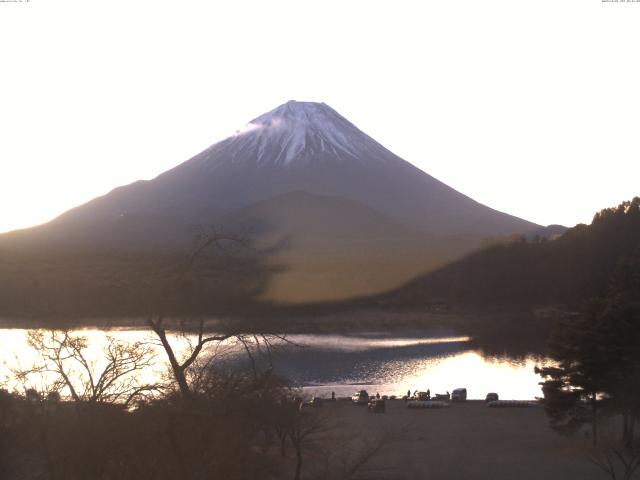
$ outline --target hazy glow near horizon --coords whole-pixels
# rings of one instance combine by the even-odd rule
[[[589,222],[595,211],[640,194],[640,115],[640,66],[636,60],[640,34],[640,3],[615,3],[590,0],[515,2],[511,0],[459,1],[246,2],[163,1],[105,2],[31,0],[27,3],[0,3],[0,33],[3,73],[0,83],[0,232],[40,223],[119,185],[156,176],[232,133],[254,118],[290,99],[324,101],[395,153],[458,190],[487,205],[542,224]]]

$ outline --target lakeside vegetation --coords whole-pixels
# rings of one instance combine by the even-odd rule
[[[259,475],[265,478],[311,478],[344,479],[352,477],[389,439],[386,434],[343,440],[344,452],[332,452],[330,442],[323,447],[324,463],[317,462],[317,441],[324,441],[338,429],[323,410],[304,408],[301,394],[275,373],[269,363],[271,345],[274,340],[287,341],[282,337],[230,333],[221,335],[207,334],[200,323],[194,327],[200,331],[188,352],[176,350],[175,338],[168,338],[161,319],[153,319],[153,330],[164,352],[168,368],[163,381],[144,383],[144,372],[153,365],[153,352],[145,342],[127,343],[111,337],[104,348],[103,358],[93,362],[87,355],[90,345],[85,337],[65,331],[34,331],[29,334],[29,344],[37,354],[33,366],[12,371],[19,386],[11,391],[0,389],[0,478],[84,479],[189,479],[216,478],[241,479]],[[219,355],[229,341],[246,352],[245,360],[234,369],[219,363]]]

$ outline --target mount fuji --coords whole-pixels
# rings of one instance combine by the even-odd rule
[[[324,103],[290,101],[254,119],[230,137],[215,144],[189,160],[151,180],[131,183],[67,212],[45,225],[0,235],[0,247],[7,249],[64,249],[117,252],[122,251],[184,251],[190,247],[198,226],[221,225],[231,229],[249,228],[263,245],[286,237],[288,246],[277,258],[286,271],[272,282],[271,295],[277,300],[296,301],[340,298],[376,292],[395,286],[470,251],[485,237],[537,231],[540,226],[481,204],[451,188],[386,149]]]

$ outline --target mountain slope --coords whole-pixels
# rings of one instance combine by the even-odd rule
[[[11,235],[16,243],[33,242],[54,244],[111,248],[183,248],[192,236],[194,225],[215,223],[231,212],[280,194],[300,190],[322,195],[337,196],[358,201],[405,225],[435,234],[495,235],[526,232],[539,226],[482,205],[445,185],[387,150],[325,104],[291,101],[259,117],[234,135],[210,147],[190,160],[148,181],[140,181],[114,190],[108,194],[67,212],[48,224]]]
[[[194,237],[203,227],[215,225],[234,231],[250,230],[260,245],[269,247],[269,267],[260,288],[269,300],[293,302],[331,300],[382,292],[463,255],[479,245],[483,237],[538,231],[539,226],[479,204],[393,154],[325,104],[291,101],[257,118],[230,137],[215,144],[189,160],[151,180],[132,183],[75,208],[44,225],[0,235],[0,251],[49,252],[53,255],[81,254],[90,257],[106,253],[113,255],[181,255],[192,250]]]
[[[237,231],[248,232],[259,248],[270,252],[268,263],[277,271],[271,277],[263,298],[296,303],[308,301],[336,300],[382,292],[399,286],[408,279],[441,266],[463,255],[478,244],[478,237],[431,235],[403,225],[358,202],[344,198],[324,196],[297,191],[270,198],[234,213],[225,224]]]

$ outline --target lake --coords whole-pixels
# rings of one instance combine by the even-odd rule
[[[459,387],[466,387],[469,399],[483,399],[488,392],[497,392],[501,399],[532,399],[541,395],[538,376],[534,373],[534,366],[549,364],[549,359],[533,355],[518,357],[487,355],[475,346],[471,338],[441,329],[432,329],[390,334],[379,332],[334,335],[322,334],[296,334],[287,336],[288,342],[280,342],[274,348],[269,358],[274,370],[302,388],[306,394],[314,394],[329,397],[333,391],[338,396],[350,396],[355,390],[366,389],[371,393],[402,396],[409,391],[430,389],[431,393],[444,393]],[[155,364],[139,374],[147,381],[157,380],[166,374],[165,355],[153,335],[147,330],[126,329],[110,330],[87,329],[74,332],[88,338],[87,359],[99,366],[108,335],[128,342],[141,341],[148,342],[156,352]],[[1,329],[0,334],[0,380],[10,388],[20,388],[12,374],[12,369],[28,369],[37,359],[36,352],[26,343],[27,329]],[[226,342],[215,349],[210,348],[207,354],[219,356],[219,361],[231,365],[244,361],[246,357],[241,348],[232,342]],[[179,351],[187,351],[190,338],[174,335],[170,338]],[[30,386],[40,390],[38,383],[45,380],[35,379]]]

